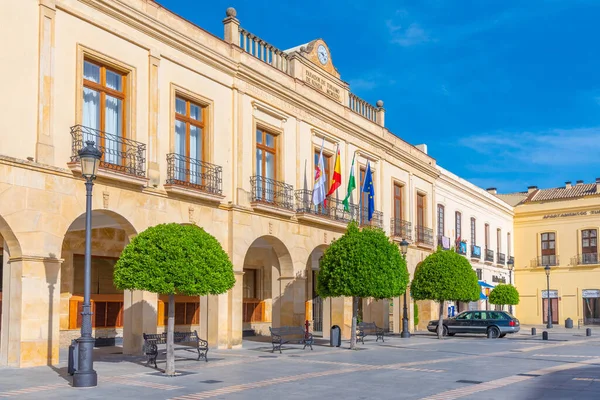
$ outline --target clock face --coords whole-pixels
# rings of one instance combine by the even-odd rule
[[[328,60],[328,54],[326,49],[325,46],[321,45],[319,45],[317,51],[319,60],[323,65],[327,64]]]

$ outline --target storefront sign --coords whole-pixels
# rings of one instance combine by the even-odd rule
[[[506,277],[502,276],[498,276],[494,275],[492,277],[492,282],[497,283],[501,283],[505,284],[506,282]]]
[[[600,210],[593,210],[589,211],[573,212],[567,213],[549,214],[543,216],[543,219],[559,218],[566,217],[578,216],[595,215],[600,215]]]
[[[321,92],[331,97],[337,101],[341,102],[342,98],[340,88],[336,86],[321,76],[307,69],[305,72],[305,81],[308,85]]]
[[[550,298],[558,298],[558,290],[550,290]],[[542,298],[544,299],[548,298],[547,292],[549,292],[546,290],[542,290]]]
[[[582,297],[585,298],[600,298],[600,290],[596,289],[588,289],[586,290],[582,290]]]

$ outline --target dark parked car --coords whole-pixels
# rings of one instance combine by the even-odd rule
[[[443,320],[443,335],[453,336],[458,333],[479,333],[488,335],[493,338],[503,337],[509,333],[517,333],[520,329],[520,325],[519,320],[507,312],[501,311],[465,311],[456,316]],[[433,320],[429,322],[427,329],[431,332],[437,332],[438,320]]]

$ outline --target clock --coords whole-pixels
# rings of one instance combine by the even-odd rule
[[[322,44],[318,46],[317,53],[319,61],[324,65],[328,63],[329,58],[327,50],[324,45],[323,46]]]

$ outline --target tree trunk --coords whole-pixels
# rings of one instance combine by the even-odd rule
[[[443,337],[443,318],[445,305],[445,301],[440,301],[439,318],[438,325],[437,329],[438,339],[442,339]]]
[[[174,344],[174,322],[175,302],[175,298],[173,294],[169,294],[168,312],[167,335],[167,341],[166,345],[167,351],[165,374],[169,376],[174,376],[175,374]]]
[[[356,347],[357,335],[356,336],[357,324],[358,304],[359,298],[353,295],[352,314],[351,336],[350,347],[350,349],[354,349]]]

